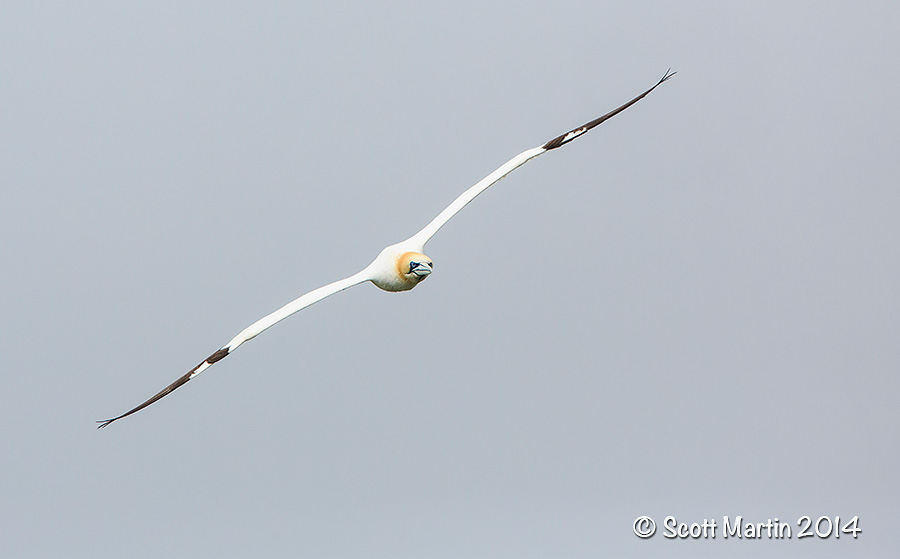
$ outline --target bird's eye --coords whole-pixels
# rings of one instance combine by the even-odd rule
[[[432,268],[433,268],[433,263],[429,261],[428,263],[427,261],[427,265]]]

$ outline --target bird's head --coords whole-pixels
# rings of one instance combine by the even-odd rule
[[[433,263],[431,259],[424,254],[413,252],[403,253],[398,261],[398,270],[401,276],[407,280],[412,282],[417,283],[425,279],[433,270]]]

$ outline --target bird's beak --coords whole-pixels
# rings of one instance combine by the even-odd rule
[[[415,274],[421,278],[428,276],[433,270],[432,266],[427,263],[416,263],[416,265],[411,271]]]

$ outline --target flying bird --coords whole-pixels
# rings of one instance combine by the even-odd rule
[[[676,74],[670,68],[656,84],[628,102],[608,113],[549,141],[541,146],[526,150],[514,157],[459,196],[419,232],[404,241],[388,246],[367,266],[355,274],[318,288],[303,295],[247,327],[226,344],[171,384],[138,406],[116,417],[97,422],[101,428],[139,411],[166,396],[233,352],[240,346],[287,317],[327,297],[346,289],[368,281],[385,291],[396,292],[411,290],[431,274],[434,269],[433,260],[424,254],[424,246],[452,217],[476,197],[508,174],[528,161],[546,152],[563,146],[638,102],[660,85]]]

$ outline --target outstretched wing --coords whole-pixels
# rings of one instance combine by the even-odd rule
[[[541,146],[527,150],[517,155],[486,177],[464,192],[418,233],[406,241],[418,246],[423,247],[444,224],[477,196],[511,172],[528,161],[548,151],[559,147],[571,141],[623,111],[643,98],[664,82],[676,74],[670,68],[661,79],[653,86],[633,99],[612,111],[598,118],[553,139]]]
[[[299,311],[331,295],[370,279],[364,270],[354,275],[319,288],[305,294],[272,313],[264,317],[248,327],[236,336],[226,345],[215,352],[199,364],[148,400],[125,413],[110,419],[99,421],[98,428],[104,428],[113,422],[135,413],[152,404],[180,387],[215,363],[226,357],[244,342],[248,341],[278,322]]]

